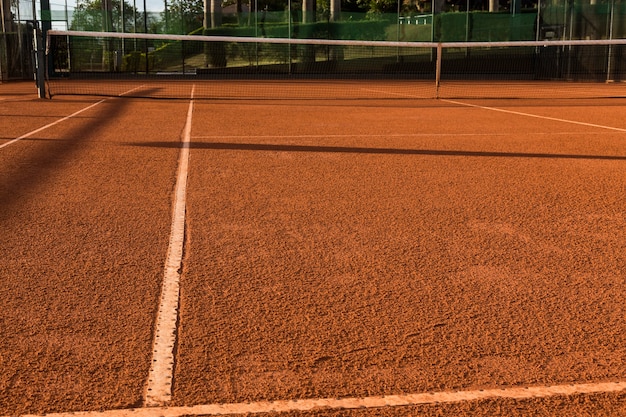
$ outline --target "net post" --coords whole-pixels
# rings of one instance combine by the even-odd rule
[[[607,62],[606,66],[607,66],[606,74],[606,78],[605,82],[607,83],[611,83],[613,81],[612,76],[612,45],[608,45],[607,58]]]
[[[612,52],[613,52],[611,43],[609,44],[607,54],[607,67],[606,82],[608,83],[612,82]],[[609,18],[610,18],[609,33],[609,39],[613,39],[613,31],[614,9],[614,1],[612,1],[611,6]]]
[[[38,98],[46,98],[45,87],[45,64],[44,41],[42,31],[38,26],[37,21],[33,21],[33,38],[35,58],[35,81],[38,91]]]
[[[441,75],[442,55],[442,45],[440,41],[438,44],[437,42],[436,57],[436,61],[435,88],[436,86],[435,94],[435,98],[439,100],[439,92]]]

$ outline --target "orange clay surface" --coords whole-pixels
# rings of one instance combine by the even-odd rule
[[[183,405],[314,398],[333,398],[626,380],[626,101],[616,99],[560,102],[488,101],[470,103],[509,111],[505,113],[438,100],[232,101],[198,101],[194,107],[187,202],[186,231],[172,405]],[[0,149],[0,415],[141,407],[150,361],[153,334],[171,222],[171,211],[180,141],[189,101],[108,99],[83,113]],[[284,413],[288,417],[477,416],[626,416],[626,392],[524,400],[505,399],[393,408]],[[88,106],[101,99],[68,97],[43,100],[4,92],[7,85],[0,84],[0,145]],[[552,118],[572,120],[597,126],[567,123]]]

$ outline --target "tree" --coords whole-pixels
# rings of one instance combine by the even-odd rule
[[[173,33],[187,34],[201,27],[203,23],[203,13],[204,9],[203,0],[174,0],[169,3],[165,13],[166,13],[165,20],[167,24],[166,32]]]
[[[367,13],[373,15],[387,13],[396,11],[398,6],[398,0],[357,0],[357,3],[367,10]]]
[[[133,32],[136,24],[134,16],[138,15],[135,8],[125,1],[123,2],[124,12],[124,23],[122,19],[121,0],[79,0],[75,9],[70,29],[75,30],[95,31],[124,32]]]

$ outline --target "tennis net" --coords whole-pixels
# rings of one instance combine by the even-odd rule
[[[63,31],[49,31],[47,39],[47,95],[86,95],[166,98],[190,98],[192,93],[195,99],[366,99],[461,98],[541,98],[626,97],[626,40],[525,41],[509,42],[411,42],[268,38]]]

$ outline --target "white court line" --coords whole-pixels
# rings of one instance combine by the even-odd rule
[[[10,145],[18,141],[29,137],[35,134],[53,126],[76,116],[81,113],[94,107],[107,100],[103,99],[80,110],[68,116],[62,118],[56,121],[34,130],[21,136],[1,145],[0,144],[0,149]]]
[[[145,84],[141,84],[143,85],[138,86],[127,91],[118,95],[118,97],[122,97],[133,92],[134,91],[138,90],[147,85]]]
[[[382,134],[320,134],[298,135],[292,135],[210,135],[194,136],[193,139],[248,139],[252,138],[257,139],[306,139],[329,138],[380,138]],[[506,134],[490,133],[414,133],[399,133],[397,134],[385,134],[384,137],[420,137],[443,136],[478,136],[491,135],[489,136],[499,135],[506,136]]]
[[[191,406],[171,407],[159,406],[171,398],[172,362],[158,358],[151,369],[148,387],[152,392],[146,394],[145,403],[148,407],[140,408],[61,413],[48,413],[47,417],[173,417],[209,415],[241,415],[259,413],[304,411],[319,409],[349,409],[414,406],[438,403],[452,403],[500,398],[515,399],[525,399],[569,395],[620,392],[626,390],[626,382],[621,381],[617,382],[528,387],[511,387],[499,389],[475,390],[448,392],[438,392],[336,399],[330,398],[272,401],[226,404],[208,404]],[[172,229],[165,270],[162,299],[157,322],[157,332],[155,336],[155,358],[157,351],[165,352],[164,357],[173,357],[173,350],[175,339],[178,303],[178,282],[181,265],[184,239],[185,200],[193,108],[193,98],[190,103],[182,138],[183,143],[181,149],[176,187]],[[166,393],[165,397],[159,397],[153,388],[163,389]],[[103,100],[63,119],[71,117],[104,101]],[[160,343],[160,339],[169,339],[156,350],[156,345]],[[20,138],[26,137],[44,129],[42,128]],[[174,279],[175,285],[167,282],[169,278]]]
[[[78,111],[68,116],[62,118],[56,121],[34,130],[1,145],[0,144],[0,149],[8,146],[16,142],[29,137],[44,130],[53,126],[76,116],[81,113],[94,107],[108,100],[108,98],[105,98]],[[137,89],[142,87],[144,85],[137,87],[120,94],[119,97],[121,97]]]
[[[171,393],[174,365],[174,349],[176,341],[179,301],[179,284],[182,265],[185,231],[186,194],[189,160],[191,131],[194,101],[195,84],[192,89],[190,102],[185,125],[181,136],[182,146],[180,150],[170,237],[165,265],[160,304],[156,321],[152,360],[144,396],[144,405],[149,407],[160,406],[171,400],[172,392]]]
[[[439,99],[442,101],[459,105],[506,113],[511,114],[519,115],[547,120],[556,121],[591,127],[593,127],[605,129],[622,132],[626,132],[626,128],[620,128],[609,126],[590,123],[583,122],[572,120],[539,115],[528,113],[509,110],[493,107],[476,105],[474,104],[462,102],[446,99]]]
[[[419,99],[432,99],[432,97],[426,97],[409,93],[400,93],[382,90],[366,88],[360,88],[361,91],[374,92],[372,93],[383,94],[398,96],[403,98],[412,99],[418,98]],[[431,87],[434,89],[434,85]],[[382,101],[385,98],[381,98]]]
[[[311,134],[309,135],[194,135],[192,139],[305,139],[328,138],[380,138],[382,134]],[[436,133],[407,133],[385,134],[384,137],[460,137],[465,136],[469,137],[482,136],[502,136],[511,137],[512,133],[483,132],[479,133],[457,133],[453,132],[445,133]],[[561,132],[533,132],[532,135],[568,135],[581,134],[581,131],[565,131]],[[585,135],[604,134],[599,132],[586,132]],[[529,132],[521,132],[520,135],[527,135]]]
[[[45,417],[173,417],[211,415],[243,415],[265,413],[308,411],[318,409],[363,409],[389,407],[406,407],[432,404],[453,403],[501,398],[519,400],[580,394],[615,393],[626,390],[626,381],[615,382],[527,387],[512,387],[500,389],[492,389],[449,392],[439,392],[337,399],[331,398],[273,401],[264,401],[245,403],[213,404],[173,407],[157,407],[61,413],[48,413]],[[21,417],[36,417],[33,415],[25,415]]]

